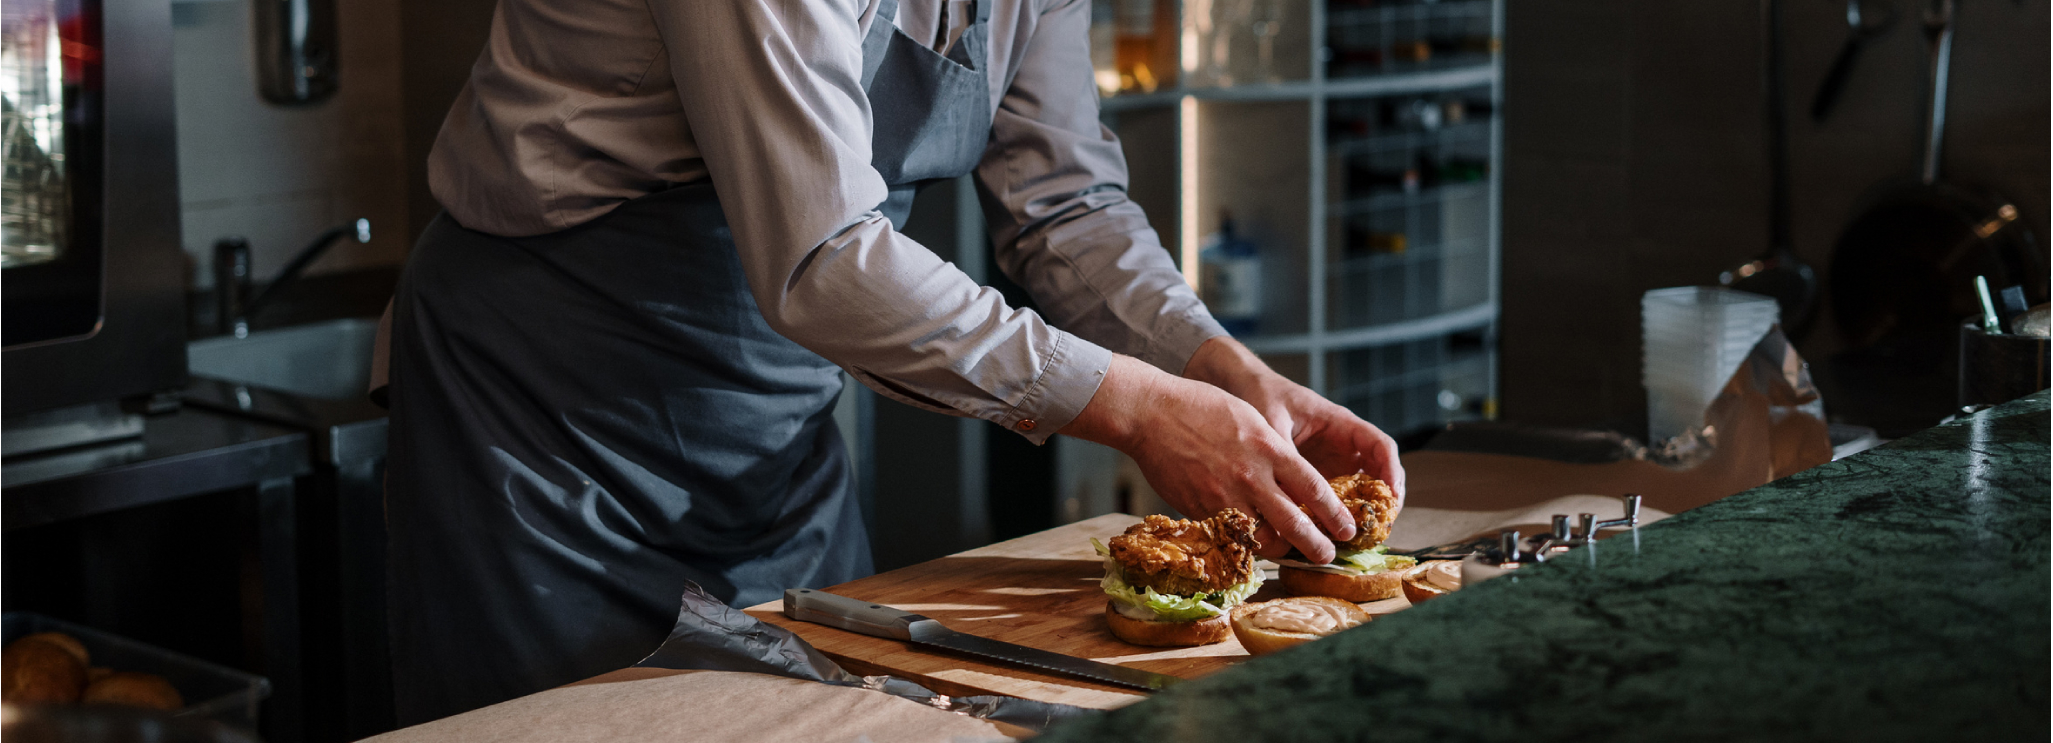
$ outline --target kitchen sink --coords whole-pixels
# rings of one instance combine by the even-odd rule
[[[307,644],[305,665],[311,678],[327,673],[343,701],[334,703],[338,716],[346,702],[349,724],[364,735],[392,728],[385,605],[384,465],[387,449],[388,416],[367,394],[370,362],[378,323],[373,317],[321,321],[250,332],[244,339],[224,335],[188,343],[189,380],[182,396],[186,405],[293,427],[308,432],[315,469],[297,480],[295,491],[298,527],[308,537],[302,544],[302,586],[309,636],[323,639]]]
[[[309,323],[253,332],[242,338],[221,335],[188,343],[188,366],[191,377],[183,396],[187,404],[302,428],[313,434],[316,461],[338,466],[384,457],[386,438],[386,411],[371,402],[367,393],[371,356],[378,323],[375,318],[353,318]]]
[[[194,376],[267,389],[320,400],[343,400],[365,397],[377,324],[376,319],[350,318],[254,332],[242,339],[224,335],[188,343],[189,372]]]

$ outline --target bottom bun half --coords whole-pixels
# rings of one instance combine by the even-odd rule
[[[1453,589],[1436,584],[1429,576],[1430,572],[1438,572],[1443,581],[1451,581],[1452,586],[1459,587],[1460,563],[1453,561],[1424,562],[1402,573],[1402,592],[1413,605],[1450,593]]]
[[[1230,614],[1231,628],[1243,647],[1253,655],[1263,655],[1337,633],[1369,622],[1372,617],[1352,602],[1324,596],[1286,598],[1263,602],[1247,603],[1234,608]]]
[[[1109,628],[1116,637],[1130,644],[1161,647],[1179,647],[1203,645],[1221,642],[1233,636],[1228,617],[1223,615],[1193,621],[1179,622],[1134,619],[1118,612],[1116,602],[1108,601],[1104,613]]]
[[[1343,574],[1283,566],[1279,570],[1281,582],[1290,593],[1300,596],[1326,596],[1359,603],[1383,600],[1399,596],[1402,590],[1402,573],[1395,570],[1365,575]]]

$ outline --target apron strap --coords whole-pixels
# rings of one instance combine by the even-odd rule
[[[983,70],[987,63],[986,42],[991,0],[969,0],[974,22],[966,26],[956,43],[946,53],[947,58],[967,68],[974,70]]]

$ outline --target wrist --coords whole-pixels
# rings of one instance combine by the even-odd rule
[[[1104,380],[1081,412],[1057,433],[1109,446],[1119,451],[1128,451],[1133,442],[1146,427],[1145,417],[1156,407],[1152,401],[1161,394],[1160,386],[1165,381],[1174,381],[1169,375],[1145,363],[1124,355],[1114,355]]]
[[[1268,377],[1276,375],[1255,354],[1230,336],[1217,336],[1203,343],[1187,363],[1182,376],[1187,379],[1207,383],[1240,398],[1247,399]]]

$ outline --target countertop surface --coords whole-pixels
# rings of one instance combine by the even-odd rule
[[[146,417],[141,437],[11,459],[4,466],[4,495],[0,503],[6,529],[22,528],[302,474],[309,470],[307,434],[285,427],[185,406],[174,413]]]
[[[1382,741],[1549,740],[2046,740],[2049,697],[2049,450],[2047,393],[2042,393],[1739,494],[1353,630],[1184,684],[1121,710],[1055,727],[1036,741],[1162,741],[1375,740]]]

